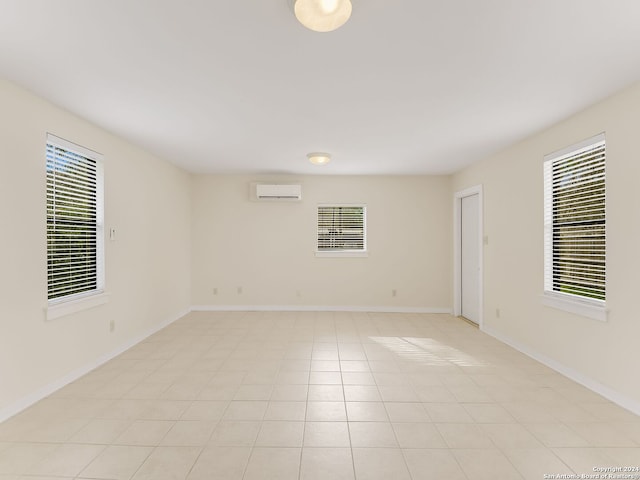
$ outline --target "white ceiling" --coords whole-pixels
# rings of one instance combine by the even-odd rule
[[[562,119],[640,79],[640,0],[353,0],[353,18],[340,30],[322,34],[307,30],[296,22],[288,0],[0,0],[0,75],[190,171],[219,173],[374,174],[445,174],[454,172]],[[334,161],[322,168],[307,163],[305,154],[317,150],[331,152]]]

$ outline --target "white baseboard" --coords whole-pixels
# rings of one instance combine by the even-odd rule
[[[513,340],[495,329],[485,325],[482,329],[482,331],[554,370],[589,389],[637,415],[640,415],[640,404],[639,402],[620,393],[573,369],[562,364],[551,358],[536,351],[530,347]]]
[[[8,419],[81,377],[107,362],[171,324],[190,312],[186,311],[181,313],[177,317],[165,321],[140,335],[128,340],[116,349],[106,354],[99,357],[93,361],[74,370],[63,377],[25,396],[0,410],[0,423]]]
[[[270,312],[275,311],[298,312],[359,312],[382,313],[422,313],[445,314],[451,314],[451,308],[443,307],[436,308],[428,307],[407,307],[385,306],[318,306],[296,305],[195,305],[191,307],[191,311],[210,311],[221,312],[228,311],[233,312],[242,311],[261,312],[259,311]]]

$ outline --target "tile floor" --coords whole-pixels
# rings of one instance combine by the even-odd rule
[[[446,315],[339,313],[214,313],[190,313],[189,315],[0,426],[0,479],[205,480],[424,480],[543,479],[545,474],[592,474],[594,466],[640,466],[640,418],[484,334],[463,321]]]

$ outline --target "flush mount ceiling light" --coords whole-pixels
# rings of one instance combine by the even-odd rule
[[[312,164],[317,165],[325,165],[330,162],[331,158],[330,154],[321,152],[313,152],[315,153],[311,153],[307,154],[307,157]]]
[[[318,32],[327,32],[332,31],[340,27],[346,23],[350,17],[352,10],[352,5],[350,0],[294,0],[294,12],[296,17],[300,23],[309,29]]]

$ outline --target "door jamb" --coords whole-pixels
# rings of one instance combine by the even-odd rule
[[[484,289],[483,281],[484,277],[484,269],[483,265],[484,249],[483,194],[483,186],[480,184],[455,193],[454,198],[454,270],[453,274],[454,284],[453,288],[454,296],[454,316],[460,316],[462,308],[461,303],[462,299],[461,294],[461,248],[462,244],[461,233],[461,221],[462,199],[466,197],[478,194],[478,209],[479,233],[478,237],[479,261],[479,293],[478,297],[479,301],[479,312],[478,325],[481,330],[483,329]]]

